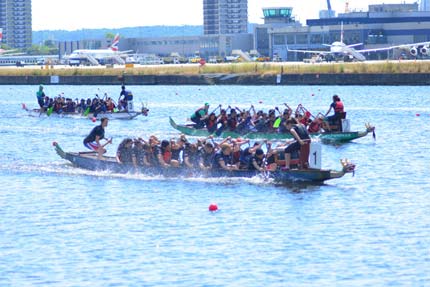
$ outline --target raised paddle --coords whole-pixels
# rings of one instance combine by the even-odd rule
[[[216,107],[218,108],[216,108],[210,113],[208,114],[215,113],[215,111],[216,111],[223,106],[220,104]]]

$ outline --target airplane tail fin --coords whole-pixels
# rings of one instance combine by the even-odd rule
[[[117,35],[115,36],[110,47],[111,50],[117,52],[118,50],[118,45],[120,38],[119,34],[115,34]]]
[[[343,22],[341,22],[341,38],[340,42],[343,43],[344,43],[344,29]]]

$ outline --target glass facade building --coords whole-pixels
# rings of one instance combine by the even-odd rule
[[[5,44],[12,48],[23,49],[31,47],[32,43],[32,19],[31,0],[0,0],[0,28],[2,28],[3,34],[2,44]]]
[[[248,0],[204,0],[203,3],[204,25],[204,34],[208,35],[239,34],[248,32]]]

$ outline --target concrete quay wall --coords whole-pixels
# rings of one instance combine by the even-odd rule
[[[210,74],[188,75],[136,75],[116,76],[82,75],[66,76],[0,76],[0,85],[36,85],[40,84],[49,85],[117,85],[123,83],[130,85],[426,85],[430,84],[430,73],[406,73],[384,74],[366,74],[362,73],[356,74],[328,74],[292,74],[272,75],[250,74]]]

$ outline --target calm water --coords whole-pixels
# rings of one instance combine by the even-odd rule
[[[21,109],[21,102],[36,107],[35,86],[2,86],[0,98],[0,139],[2,154],[0,161],[0,286],[325,286],[430,286],[430,156],[429,152],[430,118],[430,97],[428,87],[221,87],[170,87],[156,86],[130,87],[140,102],[149,102],[150,117],[123,122],[110,121],[106,135],[115,139],[108,153],[114,154],[117,144],[126,136],[148,136],[153,133],[163,138],[178,136],[168,123],[169,114],[182,123],[198,107],[208,100],[214,107],[220,103],[229,103],[243,107],[253,104],[266,109],[287,101],[292,107],[301,103],[314,112],[326,112],[333,93],[338,93],[344,102],[353,130],[363,129],[366,121],[376,125],[377,140],[368,137],[340,146],[323,146],[323,167],[338,169],[340,158],[349,158],[358,166],[355,177],[349,175],[321,186],[275,186],[258,178],[245,180],[163,179],[131,174],[117,175],[84,171],[72,167],[56,155],[51,145],[52,141],[58,141],[66,151],[84,150],[82,140],[95,124],[88,120],[28,117]],[[46,93],[51,96],[64,92],[67,97],[86,97],[106,92],[116,98],[120,87],[106,86],[46,86]],[[221,210],[215,214],[208,213],[208,205],[215,201]]]

